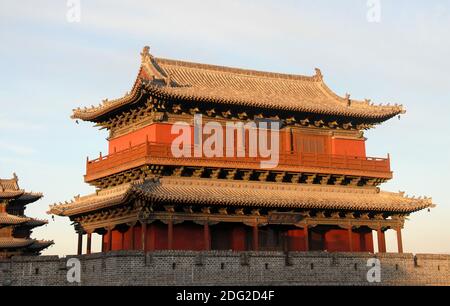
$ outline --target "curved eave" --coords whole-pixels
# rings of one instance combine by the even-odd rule
[[[0,200],[10,200],[21,196],[26,192],[23,190],[3,190],[5,191],[0,191]]]
[[[225,98],[221,96],[219,88],[217,91],[197,88],[169,87],[164,87],[148,84],[145,89],[134,88],[130,94],[119,99],[106,102],[102,105],[94,108],[84,110],[80,109],[74,110],[73,114],[70,118],[94,122],[98,122],[107,114],[121,108],[134,103],[140,99],[145,92],[157,97],[175,100],[188,100],[206,104],[211,103],[252,108],[273,109],[284,111],[331,116],[358,118],[372,121],[375,123],[381,123],[405,112],[402,106],[363,106],[368,102],[356,101],[352,101],[354,106],[343,107],[342,105],[335,109],[330,109],[324,106],[320,107],[303,106],[301,102],[296,106],[286,103],[274,104],[267,102],[256,101],[238,97]],[[336,96],[336,103],[340,104],[345,103],[342,98]]]
[[[0,238],[0,249],[13,249],[27,247],[34,243],[37,240],[32,239],[28,239],[10,238]]]
[[[14,199],[9,202],[10,205],[27,205],[35,202],[39,200],[43,197],[43,194],[41,193],[31,193],[25,192],[24,194],[19,197]]]
[[[181,100],[188,100],[206,104],[213,103],[235,106],[242,106],[250,108],[276,109],[282,111],[287,111],[301,113],[314,114],[326,116],[334,116],[358,118],[372,120],[377,123],[383,122],[405,112],[402,106],[373,106],[364,110],[359,109],[355,107],[350,106],[343,109],[336,110],[323,108],[321,109],[310,107],[304,107],[300,102],[297,106],[287,105],[276,105],[255,101],[251,101],[240,98],[231,98],[225,99],[221,97],[219,93],[210,92],[201,96],[197,94],[202,89],[192,88],[190,93],[183,92],[186,88],[161,87],[149,85],[147,88],[148,92],[160,97],[168,99]],[[353,103],[363,104],[366,102],[354,101]]]
[[[245,182],[235,181],[176,178],[167,177],[156,180],[148,180],[138,184],[134,184],[123,189],[116,187],[111,188],[113,194],[104,193],[87,196],[70,203],[52,206],[49,213],[70,217],[99,210],[124,203],[131,194],[135,197],[158,203],[174,203],[184,205],[191,205],[249,207],[295,209],[316,209],[346,211],[357,211],[387,213],[397,213],[408,214],[433,206],[432,200],[428,198],[420,199],[409,198],[400,193],[380,192],[376,189],[369,189],[350,187],[306,186],[294,184],[280,183]]]
[[[85,121],[98,122],[98,118],[127,105],[132,104],[140,99],[144,93],[142,89],[143,89],[145,81],[139,76],[143,73],[143,69],[141,66],[137,77],[130,92],[124,96],[120,98],[111,100],[105,99],[100,105],[96,106],[92,106],[89,108],[85,107],[84,109],[81,108],[73,109],[73,113],[71,116],[72,119],[79,119]]]
[[[52,241],[40,240],[38,240],[36,241],[28,247],[27,246],[27,250],[34,251],[34,252],[38,251],[39,252],[49,247],[55,243]]]
[[[151,201],[195,205],[217,205],[243,207],[255,207],[297,209],[317,209],[399,213],[408,214],[434,206],[431,198],[418,199],[405,197],[400,193],[365,191],[359,188],[347,188],[312,186],[312,187],[270,183],[252,183],[224,182],[219,180],[206,182],[201,180],[170,179],[166,180],[161,178],[161,182],[146,182],[141,185],[133,185],[133,191],[139,196]]]
[[[16,225],[23,224],[33,219],[30,219],[32,218],[17,216],[5,213],[0,213],[0,228],[3,227],[12,225]]]
[[[42,226],[48,224],[48,221],[46,220],[32,219],[22,224],[21,225],[21,226],[29,228],[34,228]]]
[[[60,216],[69,216],[69,217],[88,211],[100,210],[101,209],[112,206],[119,205],[125,202],[130,197],[131,184],[124,184],[126,185],[114,187],[110,189],[103,190],[95,194],[82,197],[78,197],[73,200],[69,202],[55,204],[50,206],[50,208],[47,214],[52,214]]]

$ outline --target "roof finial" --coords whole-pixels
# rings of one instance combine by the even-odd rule
[[[323,76],[320,69],[319,68],[315,68],[315,73],[316,71],[315,78],[321,81],[322,79],[323,81]]]
[[[151,57],[150,50],[150,46],[144,46],[144,47],[141,53],[140,52],[142,60],[143,61],[144,61],[148,58]]]
[[[351,96],[348,92],[347,94],[346,92],[345,99],[347,102],[347,106],[351,106]]]

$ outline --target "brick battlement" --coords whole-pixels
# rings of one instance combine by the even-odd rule
[[[81,285],[374,285],[367,282],[366,276],[369,269],[366,262],[372,258],[378,258],[381,263],[381,285],[450,285],[450,255],[422,254],[388,254],[307,252],[303,253],[259,252],[240,252],[218,251],[202,252],[180,251],[161,251],[144,253],[139,251],[117,251],[113,252],[60,258],[53,256],[27,257],[16,257],[9,260],[0,260],[0,285],[80,285],[76,283],[70,284],[67,280],[67,259],[78,258],[81,263]]]

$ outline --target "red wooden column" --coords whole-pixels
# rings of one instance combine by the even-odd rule
[[[86,254],[91,254],[91,247],[92,237],[92,233],[88,232],[90,233],[87,233],[87,241],[86,250]]]
[[[130,238],[131,242],[130,243],[130,249],[133,250],[135,249],[135,223],[134,223],[130,225],[130,229],[131,233]]]
[[[125,248],[125,232],[122,231],[121,234],[121,250],[124,250]]]
[[[209,224],[210,223],[206,222],[204,224],[204,248],[205,250],[209,250],[211,249],[210,230]]]
[[[353,252],[354,249],[353,244],[352,229],[352,227],[349,227],[348,230],[349,250],[351,252]]]
[[[107,230],[108,230],[106,238],[107,243],[106,246],[106,252],[110,252],[112,249],[112,228],[108,228]]]
[[[168,222],[168,232],[167,230],[168,236],[168,249],[171,250],[173,249],[173,222],[174,221],[170,220]]]
[[[259,249],[259,235],[258,226],[256,223],[253,227],[253,249],[254,251],[258,251]]]
[[[309,251],[309,233],[308,226],[306,225],[303,230],[304,230],[305,247],[305,251]]]
[[[396,233],[397,231],[397,239],[398,249],[398,253],[403,253],[402,237],[401,228],[397,228]]]
[[[82,255],[82,246],[83,236],[82,232],[78,232],[78,240],[77,255]]]
[[[387,251],[386,242],[385,235],[385,231],[382,231],[382,240],[383,252],[386,253]]]
[[[378,242],[378,252],[380,253],[384,253],[386,252],[385,235],[381,228],[377,230]]]
[[[148,222],[145,221],[141,222],[141,250],[145,252],[146,251],[147,233],[147,223]]]

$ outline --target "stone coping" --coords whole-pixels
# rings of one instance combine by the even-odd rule
[[[288,256],[292,258],[359,258],[366,258],[370,257],[383,259],[384,258],[413,259],[415,257],[418,259],[423,259],[450,260],[450,254],[419,254],[405,253],[401,254],[395,253],[367,253],[335,252],[331,253],[327,252],[268,252],[266,251],[262,252],[246,251],[242,252],[230,251],[182,251],[165,250],[161,251],[145,252],[146,256],[163,257],[169,256],[186,257],[195,257],[199,256],[212,257],[239,257],[243,255],[251,257],[284,257]],[[72,258],[78,258],[83,260],[87,260],[100,258],[141,257],[145,256],[143,251],[112,251],[110,252],[79,255],[68,255],[64,257],[59,257],[55,255],[45,256],[16,256],[9,259],[0,259],[0,263],[7,262],[29,262],[27,261],[38,262],[54,261]]]

